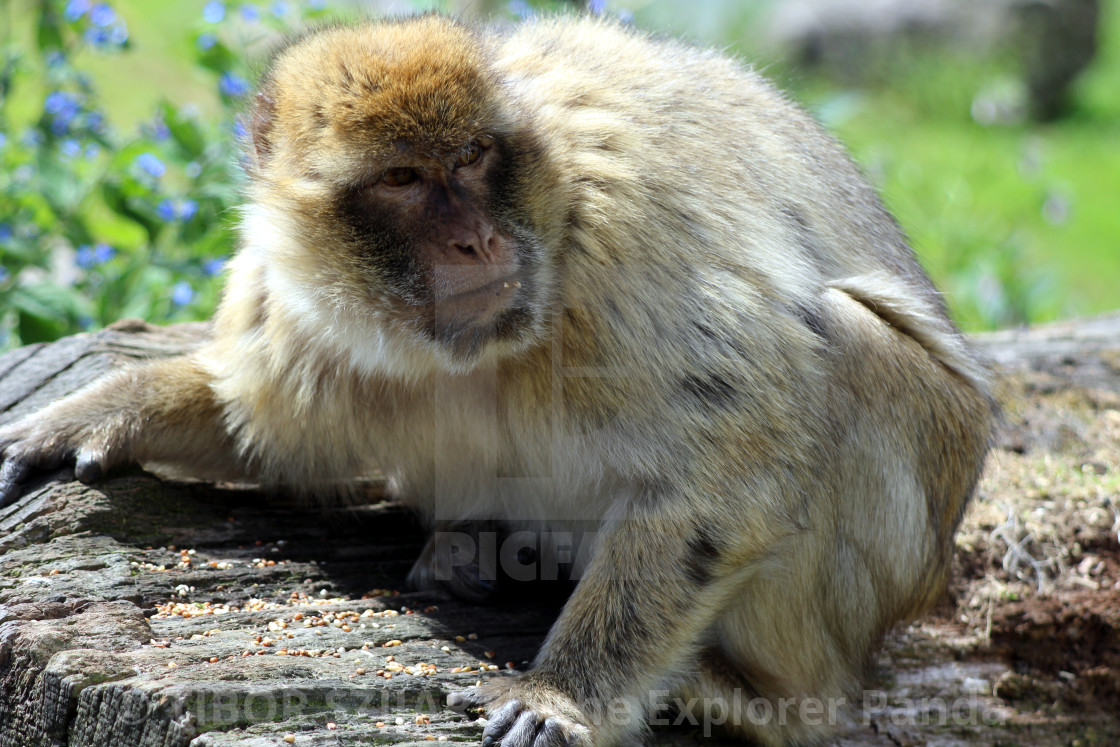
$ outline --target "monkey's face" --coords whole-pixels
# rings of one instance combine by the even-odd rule
[[[381,334],[405,334],[434,346],[456,366],[469,364],[487,350],[519,349],[540,336],[544,304],[543,249],[523,201],[527,167],[536,157],[523,128],[513,127],[507,99],[486,66],[484,53],[467,30],[440,20],[422,18],[396,24],[328,30],[303,40],[281,54],[264,83],[252,124],[256,158],[253,190],[256,204],[281,207],[315,269],[311,272],[327,287],[314,291],[348,313],[365,308]]]
[[[530,231],[514,217],[515,205],[503,204],[503,184],[510,176],[509,154],[495,137],[482,132],[466,140],[458,151],[427,155],[402,142],[400,156],[389,160],[372,181],[341,192],[335,205],[345,229],[349,251],[368,267],[372,282],[394,300],[401,316],[459,357],[472,357],[489,341],[515,341],[528,333],[534,325],[537,248]]]

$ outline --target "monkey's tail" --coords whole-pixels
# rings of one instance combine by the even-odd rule
[[[922,299],[926,293],[924,289],[911,288],[892,276],[874,273],[830,281],[829,286],[847,294],[899,331],[913,339],[943,365],[969,382],[975,389],[991,399],[990,388],[991,368],[962,334],[955,328],[942,311],[928,303],[915,303],[915,298]]]

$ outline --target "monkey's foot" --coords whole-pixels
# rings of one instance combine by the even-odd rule
[[[498,597],[500,586],[496,571],[485,572],[478,557],[472,558],[466,562],[456,562],[462,554],[462,547],[455,543],[466,541],[471,551],[478,546],[477,539],[481,527],[469,525],[437,528],[407,576],[406,582],[409,587],[418,590],[443,590],[462,600],[475,604],[484,604]],[[486,567],[495,568],[497,562],[490,562]]]
[[[581,709],[567,696],[556,690],[533,680],[531,674],[512,681],[506,680],[491,682],[474,689],[450,694],[447,701],[449,707],[459,710],[483,706],[490,718],[483,735],[482,747],[592,747],[591,734]]]

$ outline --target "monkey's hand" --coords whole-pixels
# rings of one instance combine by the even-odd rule
[[[236,452],[222,424],[221,411],[214,399],[208,375],[189,356],[130,367],[110,375],[32,415],[0,429],[0,507],[18,499],[28,478],[37,472],[73,465],[76,477],[84,482],[96,481],[122,465],[151,461],[190,466],[227,464]]]
[[[20,497],[26,480],[36,472],[53,470],[73,464],[75,476],[83,482],[96,481],[113,469],[130,461],[120,431],[122,424],[119,418],[97,418],[82,392],[0,429],[0,507],[12,503]]]
[[[489,721],[484,731],[482,744],[486,747],[500,745],[504,747],[590,747],[593,743],[587,717],[568,696],[540,681],[530,673],[512,680],[505,678],[487,683],[475,689],[448,695],[448,706],[457,710],[484,707],[488,713]]]
[[[531,670],[512,682],[501,676],[474,691],[449,698],[449,707],[483,704],[490,718],[482,744],[506,747],[552,747],[562,745],[617,747],[636,743],[662,687],[678,678],[681,661],[694,665],[705,636],[738,577],[724,561],[725,554],[756,552],[743,541],[725,535],[721,524],[722,506],[708,500],[715,508],[706,512],[703,498],[692,495],[660,496],[629,506],[629,514],[601,525],[593,557],[546,640]],[[680,505],[691,506],[689,521],[681,521]]]

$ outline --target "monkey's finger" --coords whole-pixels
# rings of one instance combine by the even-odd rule
[[[501,747],[533,747],[535,737],[541,720],[539,715],[531,710],[521,712],[517,719],[509,730],[500,740]],[[483,745],[487,744],[484,737]]]
[[[568,738],[564,731],[560,721],[553,716],[545,720],[545,721],[532,744],[533,747],[571,747],[575,744],[574,740]]]
[[[514,724],[521,712],[523,706],[519,700],[512,700],[490,716],[489,721],[484,731],[483,740],[484,747],[498,743],[502,735]]]
[[[101,449],[83,449],[78,452],[75,462],[75,475],[78,480],[84,483],[95,482],[105,477],[107,456]]]
[[[17,457],[5,459],[0,470],[0,508],[16,501],[22,493],[22,483],[24,479],[31,470],[33,465],[25,457]]]

